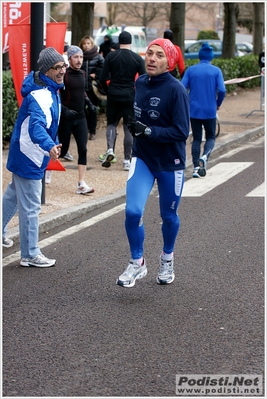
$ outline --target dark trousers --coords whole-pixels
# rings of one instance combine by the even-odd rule
[[[205,130],[206,140],[204,146],[204,150],[202,155],[206,155],[208,159],[213,149],[215,144],[216,126],[216,118],[210,119],[201,119],[191,118],[190,120],[192,129],[193,139],[191,150],[192,155],[192,159],[194,167],[198,167],[198,162],[200,155],[202,139],[202,126]]]
[[[70,143],[71,135],[72,133],[77,144],[78,160],[78,164],[83,165],[87,165],[87,149],[88,135],[87,122],[85,117],[77,119],[69,119],[61,118],[58,130],[58,137],[59,141],[62,145],[61,150],[61,157],[64,157],[68,151]]]
[[[87,109],[86,112],[86,117],[88,128],[89,133],[94,135],[95,133],[96,135],[97,119],[97,114]],[[97,106],[99,105],[99,101],[95,95],[93,89],[86,92],[89,98],[94,105]]]
[[[118,101],[114,100],[107,99],[106,111],[107,121],[107,128],[106,132],[107,142],[107,149],[111,148],[115,149],[115,145],[117,133],[116,132],[116,127],[122,117],[123,119],[124,141],[123,140],[124,150],[124,160],[131,160],[131,154],[133,142],[133,138],[127,126],[128,120],[128,116],[134,117],[133,101],[127,102]]]

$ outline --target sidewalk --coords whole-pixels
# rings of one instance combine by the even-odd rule
[[[60,225],[101,206],[125,195],[125,189],[128,172],[122,170],[123,156],[123,132],[121,122],[118,128],[118,134],[115,152],[117,157],[117,162],[107,169],[102,167],[98,155],[106,151],[106,138],[105,134],[106,124],[105,115],[99,117],[96,139],[88,142],[88,162],[85,180],[88,185],[95,188],[95,192],[86,196],[75,194],[78,174],[77,167],[77,152],[75,140],[71,139],[70,151],[74,158],[73,162],[62,161],[66,169],[66,172],[52,172],[52,182],[45,186],[45,202],[41,207],[39,231],[43,232],[49,229]],[[218,113],[220,121],[220,133],[213,151],[213,155],[221,153],[241,143],[247,142],[248,140],[265,133],[265,111],[261,110],[260,97],[260,88],[243,91],[239,91],[235,94],[227,95]],[[4,150],[2,156],[2,190],[4,191],[11,178],[11,174],[5,168],[8,150]],[[8,236],[17,242],[19,238],[18,229],[18,218],[16,215],[9,224]],[[191,154],[191,137],[187,142],[187,170],[191,171],[192,167]]]

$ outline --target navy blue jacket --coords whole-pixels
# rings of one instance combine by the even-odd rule
[[[168,72],[155,76],[150,77],[146,74],[139,77],[136,82],[136,92],[134,104],[134,108],[136,119],[151,128],[152,132],[149,137],[142,135],[134,140],[132,155],[142,159],[152,172],[170,171],[186,169],[186,143],[189,133],[189,97],[187,92],[182,84]]]

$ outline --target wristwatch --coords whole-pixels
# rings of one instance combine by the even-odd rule
[[[144,133],[146,136],[150,136],[151,134],[151,129],[148,127],[146,127]]]

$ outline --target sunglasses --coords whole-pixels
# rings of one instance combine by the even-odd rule
[[[63,65],[52,66],[50,69],[52,69],[56,71],[61,71],[59,70],[64,69],[68,67],[68,65],[64,63]]]

